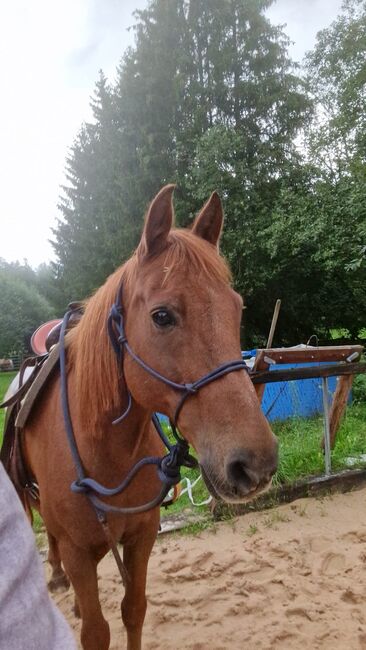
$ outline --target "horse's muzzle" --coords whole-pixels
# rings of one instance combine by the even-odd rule
[[[233,453],[224,466],[224,475],[221,476],[214,471],[212,464],[206,465],[203,462],[201,466],[202,475],[208,489],[213,496],[228,502],[243,502],[247,501],[270,487],[273,475],[277,468],[277,445],[272,453],[265,459],[259,459],[249,450],[243,449]]]

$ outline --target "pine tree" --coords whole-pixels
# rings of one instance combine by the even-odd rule
[[[252,313],[269,320],[272,304],[258,310],[253,295],[267,282],[270,272],[258,235],[268,224],[284,176],[291,184],[291,176],[298,165],[298,155],[294,140],[309,116],[310,104],[305,87],[287,53],[288,40],[280,28],[272,26],[264,14],[270,0],[152,0],[147,9],[136,13],[135,45],[126,52],[119,67],[115,85],[110,87],[102,74],[98,82],[93,106],[94,122],[83,126],[68,158],[68,181],[61,204],[62,216],[55,232],[55,246],[66,281],[75,296],[82,297],[103,281],[107,274],[127,257],[136,242],[146,204],[165,182],[178,182],[178,221],[185,226],[214,188],[224,197],[226,213],[224,251],[231,261],[238,289],[249,297]]]

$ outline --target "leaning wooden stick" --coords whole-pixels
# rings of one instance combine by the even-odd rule
[[[281,305],[281,299],[277,299],[274,310],[271,325],[266,347],[266,349],[271,348],[273,340],[278,318],[279,313]],[[260,351],[255,360],[253,371],[264,370],[268,369],[268,364],[264,359],[265,353],[264,351]],[[259,384],[255,386],[255,388],[259,401],[262,400],[265,388],[265,384]]]
[[[272,344],[275,331],[279,314],[281,306],[281,299],[277,299],[275,306],[273,315],[269,334],[266,347],[267,349],[272,347]]]

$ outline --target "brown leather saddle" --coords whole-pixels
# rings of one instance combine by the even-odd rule
[[[3,442],[0,452],[0,458],[22,501],[24,504],[24,490],[30,494],[34,499],[38,499],[38,488],[33,478],[30,476],[23,458],[22,445],[22,432],[36,402],[44,387],[59,366],[59,348],[58,343],[62,321],[51,321],[38,328],[32,337],[32,345],[35,356],[25,359],[16,378],[16,385],[11,394],[8,393],[4,402],[0,404],[0,408],[6,408]],[[69,307],[72,311],[68,329],[76,325],[82,317],[81,303],[70,303]]]

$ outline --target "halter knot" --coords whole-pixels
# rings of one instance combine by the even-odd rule
[[[110,314],[114,321],[115,320],[120,320],[122,313],[122,306],[115,303],[111,306]]]
[[[70,488],[73,493],[80,494],[84,494],[88,493],[90,490],[89,486],[83,485],[83,479],[79,479],[72,482]]]
[[[184,387],[188,393],[193,394],[194,394],[198,392],[198,388],[196,387],[194,383],[187,383],[183,385],[185,386]]]
[[[168,454],[161,459],[158,470],[159,477],[162,482],[170,486],[176,485],[181,479],[180,472],[181,466],[191,467],[193,466],[197,466],[197,462],[189,453],[189,447],[187,442],[182,439],[178,443],[171,447]]]

